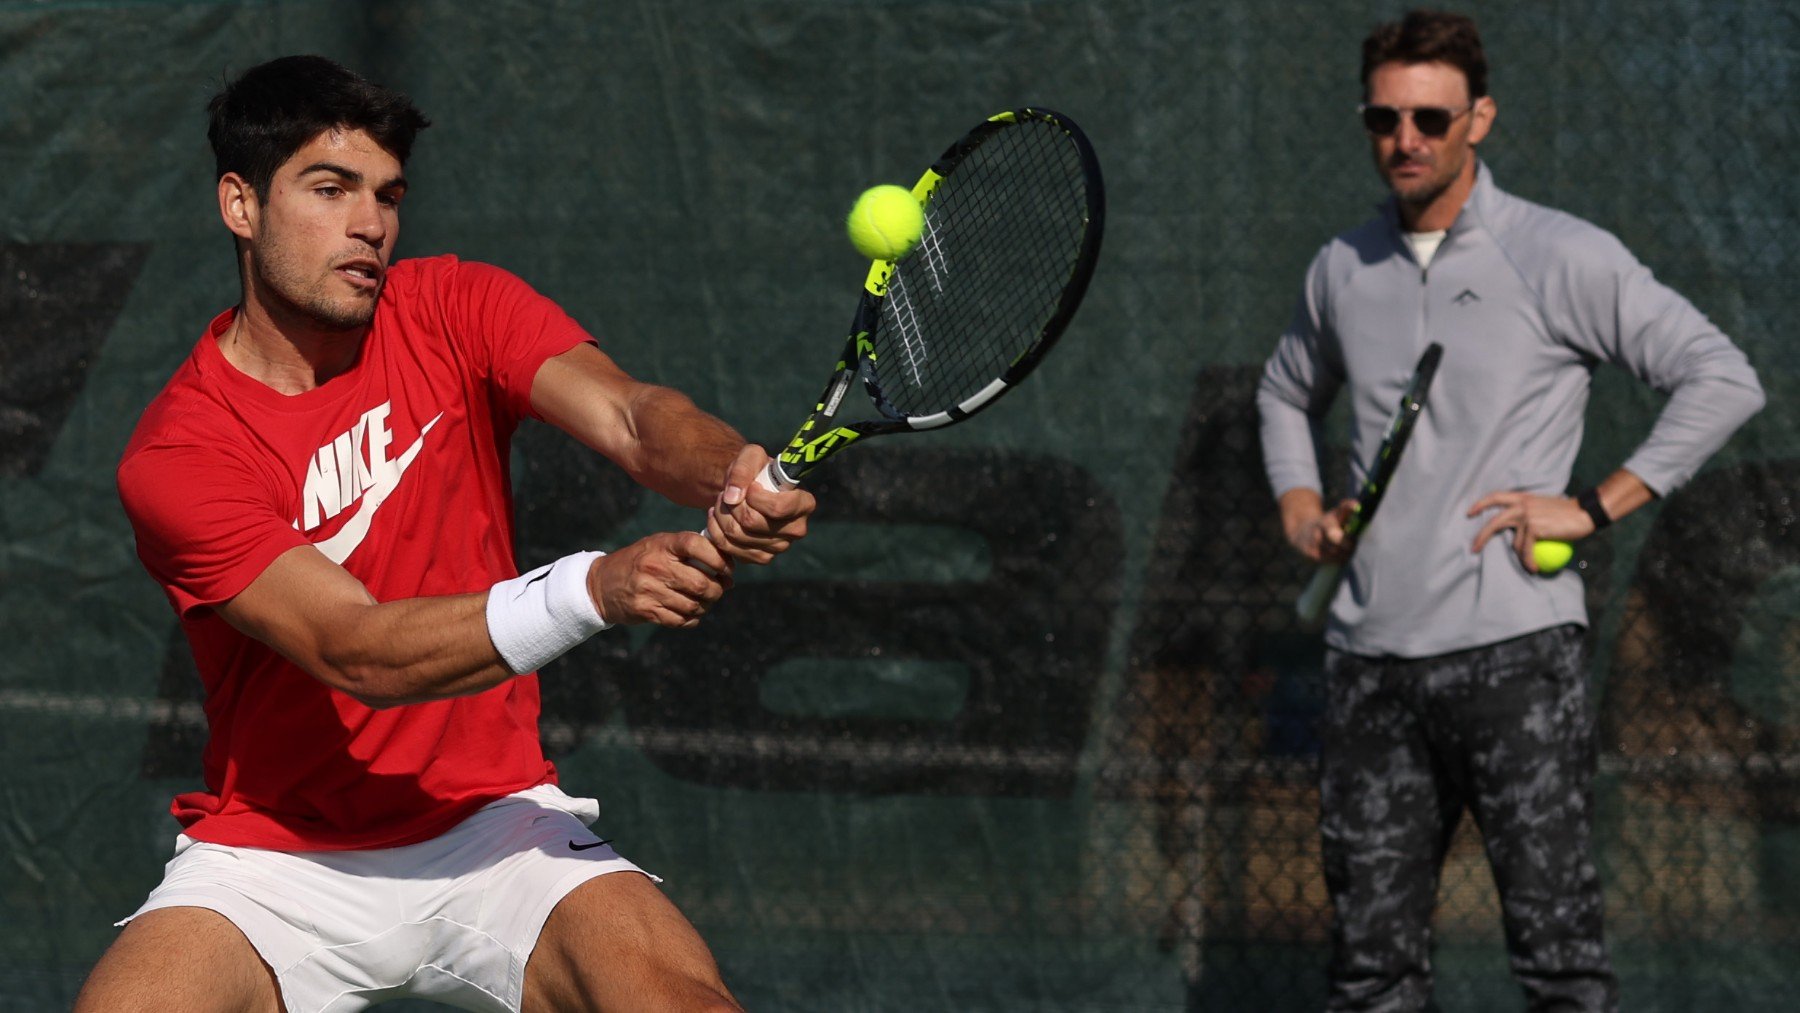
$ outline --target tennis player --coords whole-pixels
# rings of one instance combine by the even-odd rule
[[[592,831],[598,803],[563,793],[539,743],[537,668],[599,631],[626,624],[692,628],[730,585],[735,564],[765,563],[803,536],[814,501],[805,491],[768,492],[753,481],[769,457],[677,392],[632,380],[557,306],[502,269],[447,257],[394,261],[409,150],[427,121],[408,100],[320,57],[285,57],[248,70],[210,103],[219,215],[235,240],[243,299],[216,317],[142,419],[119,465],[118,485],[144,564],[177,610],[206,688],[205,787],[173,800],[182,831],[163,878],[92,972],[77,1001],[79,1011],[347,1011],[413,995],[476,1011],[738,1009],[703,941],[651,879]],[[708,510],[705,532],[657,533],[608,553],[580,552],[520,575],[515,563],[507,461],[510,436],[527,416],[557,425],[674,502]]]
[[[1686,299],[1657,281],[1614,237],[1589,223],[1502,192],[1475,152],[1497,123],[1481,40],[1471,19],[1418,10],[1376,29],[1362,44],[1363,127],[1390,198],[1377,218],[1327,243],[1312,262],[1292,321],[1267,365],[1258,395],[1266,466],[1290,543],[1311,561],[1344,559],[1348,500],[1325,508],[1313,435],[1340,389],[1351,395],[1351,454],[1367,463],[1422,349],[1433,340],[1445,348],[1428,403],[1380,513],[1363,534],[1330,610],[1321,760],[1322,859],[1335,914],[1328,1010],[1424,1010],[1432,990],[1430,930],[1442,860],[1465,809],[1475,816],[1499,893],[1511,966],[1532,1010],[1614,1011],[1618,988],[1603,939],[1601,884],[1590,854],[1596,738],[1586,683],[1584,596],[1578,574],[1537,575],[1532,550],[1536,539],[1581,540],[1688,480],[1764,402],[1747,357]],[[1603,362],[1621,367],[1670,397],[1642,446],[1595,487],[1567,496],[1593,372]]]

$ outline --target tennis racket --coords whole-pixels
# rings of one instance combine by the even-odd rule
[[[932,430],[967,420],[1027,378],[1063,334],[1084,297],[1100,251],[1104,222],[1104,191],[1099,163],[1086,136],[1068,116],[1032,106],[993,115],[946,149],[911,189],[925,213],[922,239],[898,261],[872,261],[840,359],[814,409],[759,480],[772,489],[792,488],[828,457],[868,437]],[[858,378],[873,405],[869,417],[848,422],[837,418]]]
[[[1344,533],[1354,550],[1356,539],[1372,520],[1387,490],[1416,423],[1424,408],[1429,389],[1442,356],[1442,346],[1434,342],[1425,349],[1400,400],[1399,409],[1391,421],[1371,467],[1354,501],[1354,507],[1344,526]],[[1296,602],[1296,611],[1303,622],[1312,623],[1317,621],[1334,595],[1345,564],[1326,564],[1319,568]]]

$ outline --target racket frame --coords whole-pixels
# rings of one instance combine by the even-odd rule
[[[1354,553],[1357,540],[1372,520],[1389,487],[1414,428],[1424,409],[1429,391],[1443,354],[1442,345],[1433,341],[1426,348],[1417,363],[1413,374],[1401,396],[1398,410],[1391,420],[1369,471],[1355,498],[1351,513],[1342,530]],[[1319,567],[1296,602],[1296,613],[1303,622],[1312,623],[1318,620],[1334,595],[1348,558],[1344,563],[1330,563]]]
[[[936,429],[965,420],[994,402],[1034,370],[1064,331],[1084,297],[1098,258],[1105,221],[1104,187],[1098,160],[1085,134],[1067,117],[1042,107],[1028,106],[993,115],[945,150],[910,190],[928,216],[935,192],[965,158],[995,133],[1027,121],[1047,122],[1064,131],[1080,159],[1088,217],[1071,271],[1055,308],[1035,339],[997,378],[957,404],[931,414],[909,415],[893,407],[881,393],[874,369],[876,353],[873,337],[881,324],[881,310],[899,263],[875,259],[869,267],[847,339],[834,371],[810,414],[765,473],[764,480],[775,488],[790,488],[829,456],[865,437]],[[860,378],[881,417],[838,423],[834,418],[856,379]]]

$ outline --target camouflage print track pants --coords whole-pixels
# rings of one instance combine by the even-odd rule
[[[1614,1011],[1618,990],[1602,938],[1602,895],[1590,852],[1591,780],[1597,756],[1593,715],[1588,701],[1583,630],[1565,626],[1470,650],[1424,659],[1369,658],[1329,651],[1326,663],[1328,702],[1321,726],[1321,827],[1324,869],[1335,912],[1328,1010],[1414,1011],[1428,1008],[1432,984],[1430,923],[1445,852],[1465,808],[1477,820],[1499,892],[1510,964],[1534,1011]]]

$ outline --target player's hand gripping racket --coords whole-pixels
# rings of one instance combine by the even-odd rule
[[[1390,424],[1372,465],[1355,499],[1354,509],[1344,525],[1344,533],[1354,553],[1356,539],[1372,520],[1387,490],[1416,423],[1424,408],[1429,390],[1443,352],[1441,345],[1434,342],[1428,346],[1418,361],[1413,375],[1401,397],[1399,409]],[[1308,623],[1316,622],[1334,595],[1344,564],[1326,564],[1318,569],[1296,603],[1296,610],[1301,620]]]
[[[811,414],[758,480],[773,489],[792,488],[828,456],[865,437],[935,429],[970,418],[1025,378],[1055,344],[1082,301],[1099,254],[1104,222],[1104,192],[1098,160],[1083,132],[1067,117],[1041,108],[1022,108],[992,116],[949,147],[911,189],[925,212],[922,239],[899,261],[872,261],[846,342],[831,378]],[[850,422],[836,419],[854,380],[860,378],[873,404],[873,417]]]

